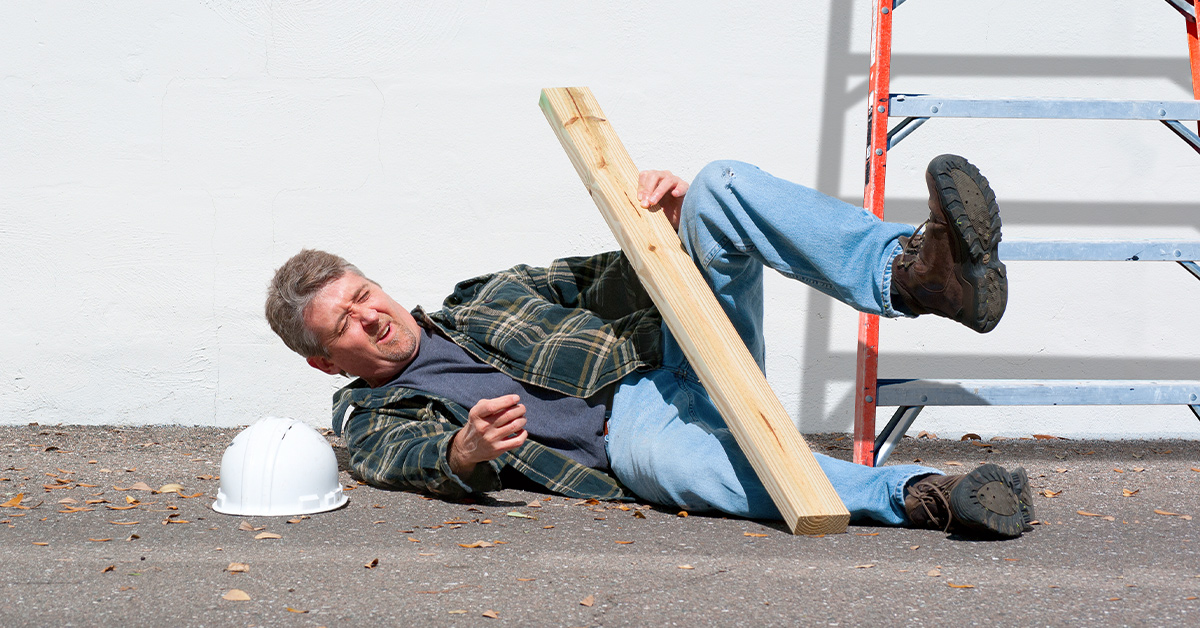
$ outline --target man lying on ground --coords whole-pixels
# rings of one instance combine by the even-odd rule
[[[717,511],[750,518],[779,519],[780,515],[621,251],[558,260],[545,268],[522,266],[460,282],[438,312],[407,311],[341,256],[305,249],[278,268],[268,291],[266,313],[273,330],[315,369],[358,377],[334,396],[333,428],[346,438],[352,467],[368,484],[385,489],[416,489],[451,498],[501,489],[501,473],[517,474],[556,493],[577,498],[617,499],[633,497],[688,511]],[[963,158],[944,154],[929,164],[930,218],[919,228],[881,221],[865,210],[736,161],[712,162],[690,185],[665,170],[641,173],[638,196],[644,207],[661,206],[761,369],[764,361],[762,273],[766,265],[864,312],[890,317],[935,313],[987,333],[1001,320],[1007,297],[1006,269],[997,256],[1001,223],[995,198],[984,176]],[[913,464],[873,468],[814,454],[855,521],[940,529],[976,536],[1015,537],[1029,530],[1034,508],[1025,472],[986,464],[963,476]]]

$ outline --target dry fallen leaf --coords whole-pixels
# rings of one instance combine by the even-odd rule
[[[516,580],[521,582],[525,582],[534,581],[537,579],[535,578],[517,578]]]
[[[1153,513],[1165,516],[1177,516],[1180,514],[1159,509],[1155,509]]]
[[[242,521],[239,525],[237,529],[243,531],[257,531],[265,529],[265,527],[256,527],[251,524],[247,521]]]
[[[954,461],[949,461],[945,463],[945,466],[962,466],[964,465],[960,462]]]
[[[947,581],[947,585],[952,588],[964,588],[962,589],[971,588],[975,588],[974,585],[966,584],[955,584]]]
[[[856,565],[852,568],[857,569],[865,569],[872,568],[876,565],[872,564],[862,564],[860,565]]]
[[[379,562],[379,558],[374,558],[363,566],[368,569],[373,569],[377,566]]]
[[[1077,514],[1084,516],[1093,517],[1102,517],[1103,515],[1095,513],[1088,512],[1081,510],[1077,510]]]
[[[24,497],[24,493],[20,493],[15,496],[2,504],[0,504],[0,507],[16,507],[20,504]]]
[[[683,565],[678,565],[677,567],[678,569],[687,570],[691,570],[695,568],[691,565],[689,564],[685,564]]]
[[[874,532],[872,533],[855,533],[856,536],[862,536],[866,537],[879,536],[880,532]]]
[[[1136,489],[1132,490],[1128,489],[1123,489],[1123,496],[1127,497],[1131,497],[1137,494],[1141,489]]]
[[[615,541],[616,544],[632,544],[635,542],[633,541]]]
[[[922,430],[918,433],[917,438],[920,439],[925,438],[923,439],[937,440],[938,438],[937,434],[932,432],[924,431],[926,430]]]
[[[1040,494],[1048,498],[1053,498],[1058,496],[1063,491],[1053,491],[1049,489],[1044,489]]]
[[[645,519],[647,517],[640,511],[634,511],[632,515],[634,519],[635,518],[641,519]]]
[[[540,502],[536,500],[529,502],[526,506],[526,507],[531,508],[541,508],[542,506]]]
[[[250,596],[242,590],[236,589],[231,589],[221,597],[228,601],[247,601],[251,600]]]
[[[50,544],[46,542],[33,542],[32,544],[36,546],[47,546]]]
[[[267,532],[261,532],[253,538],[256,540],[261,540],[282,539],[281,535],[275,533]]]
[[[536,521],[537,517],[516,511],[512,511],[505,514],[509,517],[528,519],[535,519]]]
[[[110,565],[102,569],[101,573],[105,573],[114,571],[115,569],[115,565]]]
[[[127,490],[152,491],[154,490],[144,482],[139,481],[130,486]]]
[[[110,538],[103,538],[99,539],[95,538],[89,538],[88,540],[92,542],[107,542],[113,540]]]
[[[1118,468],[1114,468],[1113,471],[1113,472],[1120,473],[1124,473],[1124,470]]]
[[[232,562],[223,570],[231,573],[244,573],[249,571],[249,565],[244,563]]]
[[[307,610],[303,610],[297,609],[290,607],[285,607],[287,612],[303,614],[310,612]]]
[[[159,488],[156,492],[161,494],[170,493],[172,492],[181,494],[181,493],[184,488],[183,486],[177,483],[169,483]]]
[[[766,537],[769,535],[758,533],[744,532],[744,536],[749,537]]]
[[[465,610],[452,610],[448,611],[448,614],[465,614],[468,612]]]
[[[1033,434],[1033,439],[1044,440],[1059,440],[1057,439],[1067,440],[1060,437],[1043,434]]]
[[[962,436],[960,440],[962,441],[975,440],[981,440],[981,438],[978,434],[972,433],[967,433]]]
[[[466,548],[489,548],[494,546],[493,544],[486,541],[475,541],[477,542],[466,544],[457,544],[461,547]]]
[[[489,609],[481,614],[484,617],[495,619],[498,618],[497,612]]]
[[[936,568],[927,571],[926,575],[930,577],[940,577],[942,574],[940,570]]]
[[[121,522],[113,521],[109,521],[110,524],[117,525],[136,525],[140,523],[139,521]]]
[[[583,606],[589,607],[593,606],[595,600],[594,595],[589,595],[578,603]]]
[[[689,513],[685,510],[681,511],[680,510],[677,514],[678,517],[685,518],[689,516]]]

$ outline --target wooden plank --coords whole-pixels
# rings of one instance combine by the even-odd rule
[[[542,90],[540,105],[584,183],[715,404],[794,534],[844,533],[849,514],[696,267],[663,213],[656,208],[642,209],[636,195],[638,171],[588,88],[553,88]]]

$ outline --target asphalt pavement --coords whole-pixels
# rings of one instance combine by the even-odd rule
[[[935,531],[853,525],[845,535],[792,536],[780,524],[677,512],[644,504],[597,503],[508,488],[475,502],[447,502],[414,493],[383,491],[359,484],[345,471],[345,447],[332,437],[350,499],[346,508],[305,518],[228,516],[212,512],[222,453],[238,430],[213,428],[28,426],[0,428],[0,543],[4,550],[0,626],[463,626],[996,625],[1200,625],[1200,568],[1196,554],[1200,493],[1200,441],[1088,441],[1045,439],[981,441],[909,439],[892,456],[893,463],[917,461],[955,473],[985,462],[1027,467],[1036,492],[1038,526],[1018,540],[974,541]],[[846,459],[851,451],[845,435],[808,435],[812,449]],[[173,482],[183,487],[175,492],[154,492]]]

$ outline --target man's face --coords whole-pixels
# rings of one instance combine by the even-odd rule
[[[309,365],[328,373],[344,372],[363,378],[374,388],[392,379],[415,358],[419,347],[420,329],[413,317],[390,297],[376,284],[358,275],[347,273],[319,290],[304,313],[305,323],[327,349],[329,356],[307,358]]]

